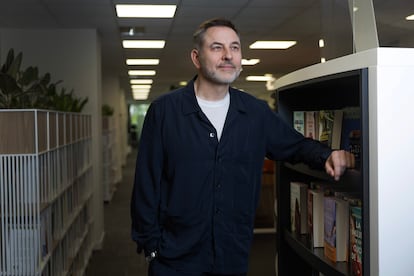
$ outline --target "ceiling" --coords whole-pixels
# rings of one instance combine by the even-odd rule
[[[0,0],[0,28],[93,28],[97,30],[101,39],[103,75],[118,75],[122,87],[126,94],[128,100],[132,100],[127,72],[126,58],[160,58],[160,64],[155,67],[143,67],[143,69],[153,69],[157,71],[151,91],[149,101],[177,86],[179,82],[191,79],[196,74],[189,55],[192,47],[192,33],[201,22],[211,17],[225,17],[233,21],[241,33],[243,57],[248,59],[258,58],[262,61],[254,66],[244,66],[244,71],[233,85],[266,100],[270,93],[263,82],[245,82],[246,75],[262,75],[270,73],[276,78],[300,68],[320,62],[321,55],[328,59],[353,52],[352,39],[352,30],[348,13],[347,1],[343,0],[166,0],[121,1],[115,0]],[[414,13],[414,0],[373,0],[377,23],[378,35],[380,46],[407,47],[414,47],[414,21],[405,21],[405,17]],[[115,4],[132,4],[176,4],[177,8],[174,19],[120,19],[116,17]],[[119,29],[124,27],[139,27],[143,32],[133,37],[139,39],[166,39],[165,49],[153,50],[124,50],[120,42],[124,38]],[[287,50],[252,50],[247,47],[256,40],[298,40],[296,45]],[[319,48],[318,42],[321,37],[329,38],[324,49]]]

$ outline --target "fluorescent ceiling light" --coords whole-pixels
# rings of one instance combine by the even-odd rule
[[[156,71],[154,70],[129,70],[128,73],[130,76],[152,76],[156,75]]]
[[[176,10],[176,5],[149,5],[118,4],[116,7],[117,17],[138,18],[173,18]]]
[[[135,100],[144,100],[148,99],[149,93],[149,91],[144,92],[134,91],[133,90],[132,95]]]
[[[247,76],[246,79],[248,81],[268,81],[273,80],[273,76],[271,75],[266,75],[262,76]]]
[[[255,42],[248,47],[251,49],[286,49],[296,44],[296,41],[257,41]]]
[[[159,59],[127,59],[126,62],[127,65],[158,65],[159,63]]]
[[[140,94],[136,95],[133,94],[133,99],[136,100],[146,100],[148,99],[148,95],[138,95]]]
[[[414,14],[408,16],[407,15],[406,20],[414,20]]]
[[[131,79],[130,82],[130,84],[152,84],[153,82],[153,80],[151,79]]]
[[[131,87],[132,89],[137,88],[144,88],[148,89],[152,87],[151,86],[150,84],[135,84],[131,85]]]
[[[124,48],[150,48],[159,49],[164,48],[165,44],[165,40],[123,40],[122,43]]]
[[[132,91],[133,93],[148,94],[150,92],[150,88],[133,88]]]
[[[255,65],[259,63],[260,61],[260,59],[242,59],[242,65]]]

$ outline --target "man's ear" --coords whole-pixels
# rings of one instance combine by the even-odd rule
[[[195,67],[198,69],[200,68],[199,55],[199,53],[197,49],[193,49],[191,52],[191,59]]]

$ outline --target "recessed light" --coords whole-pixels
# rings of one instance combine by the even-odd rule
[[[407,15],[406,20],[414,20],[414,14],[408,16]]]
[[[286,49],[291,47],[297,43],[296,41],[257,41],[255,42],[248,47],[251,49]]]
[[[151,76],[156,75],[156,71],[154,70],[129,70],[128,73],[130,76]]]
[[[117,4],[116,7],[116,12],[118,17],[135,18],[173,18],[176,10],[176,5],[145,5],[123,4]]]
[[[165,40],[123,40],[122,43],[124,48],[155,48],[157,49],[164,48],[165,44]]]
[[[242,59],[242,65],[255,65],[259,63],[260,61],[260,59]]]
[[[324,43],[324,39],[320,39],[319,42],[319,47],[322,48],[325,46]]]
[[[158,65],[159,63],[159,59],[127,59],[126,62],[127,65]]]

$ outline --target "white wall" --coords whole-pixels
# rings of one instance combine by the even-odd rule
[[[52,82],[63,81],[57,88],[65,87],[67,91],[74,89],[74,94],[79,97],[88,97],[88,102],[82,113],[92,114],[92,127],[93,183],[93,207],[92,214],[93,220],[92,233],[96,248],[100,247],[104,237],[103,194],[101,183],[102,170],[101,157],[101,130],[102,126],[101,111],[101,57],[99,37],[95,29],[0,29],[0,58],[4,61],[10,48],[14,48],[15,54],[22,52],[23,56],[22,69],[31,66],[37,66],[41,75],[48,72],[52,75]]]

